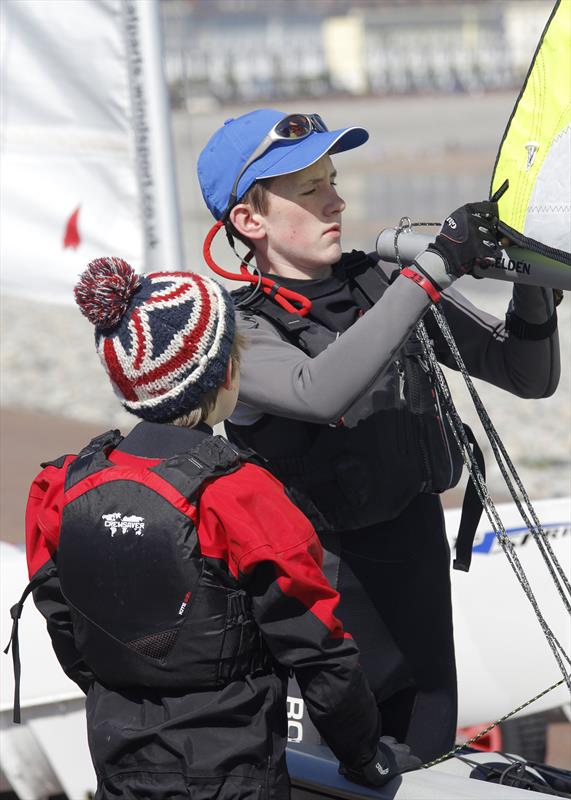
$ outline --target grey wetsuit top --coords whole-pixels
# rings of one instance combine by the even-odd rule
[[[321,424],[335,423],[394,360],[399,350],[431,304],[424,290],[406,277],[399,276],[387,289],[378,302],[317,356],[310,357],[297,347],[282,339],[274,326],[266,319],[239,312],[239,326],[248,341],[241,360],[240,402],[230,421],[238,425],[253,424],[265,413]],[[442,307],[469,373],[525,399],[550,396],[558,385],[560,372],[559,345],[557,329],[547,338],[536,340],[521,338],[506,330],[505,322],[476,307],[452,286],[442,294]],[[510,308],[521,320],[532,325],[539,325],[549,320],[555,310],[552,289],[514,284]],[[443,363],[455,367],[452,355],[441,357]],[[393,270],[395,266],[379,264],[383,269]]]

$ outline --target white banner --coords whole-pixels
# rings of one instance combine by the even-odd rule
[[[181,268],[181,250],[164,254],[165,234],[157,220],[158,209],[168,204],[172,226],[178,227],[176,204],[158,201],[155,175],[169,170],[159,170],[153,154],[152,138],[154,131],[148,120],[157,106],[151,93],[163,91],[162,106],[166,119],[154,124],[169,127],[165,88],[156,83],[146,95],[147,74],[144,17],[158,9],[153,0],[2,0],[2,54],[3,126],[0,159],[2,171],[0,267],[3,291],[40,300],[70,301],[77,276],[93,258],[105,255],[119,255],[140,271],[162,260],[164,268]],[[165,158],[172,158],[163,137],[162,148]],[[176,199],[173,182],[168,188]]]

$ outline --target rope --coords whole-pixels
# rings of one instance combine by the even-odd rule
[[[565,589],[571,597],[571,585],[552,549],[551,544],[547,538],[517,471],[506,450],[476,390],[464,364],[447,322],[439,309],[435,307],[432,311],[461,371],[483,426],[487,434],[502,475],[520,513],[542,554],[567,610],[571,615],[571,603],[565,596],[564,590],[555,574],[554,569],[558,572]],[[533,521],[529,519],[522,505],[507,470],[510,470]],[[449,403],[453,402],[448,389]]]
[[[500,786],[504,784],[508,786],[533,792],[538,791],[550,796],[571,798],[568,793],[563,793],[552,788],[545,780],[542,775],[543,767],[537,776],[528,770],[528,766],[537,769],[536,765],[502,752],[501,754],[506,760],[509,765],[503,769],[493,764],[472,759],[463,754],[455,756],[458,760],[476,770],[486,773],[484,780],[495,782],[493,778],[498,778],[497,782]]]
[[[427,333],[422,320],[415,329],[436,381],[435,388],[444,408],[455,438],[480,500],[496,536],[526,596],[530,602],[567,685],[571,692],[571,676],[567,673],[564,660],[571,664],[571,659],[555,636],[542,614],[520,561],[490,495],[486,483],[473,455],[464,427],[456,409],[447,383]],[[571,586],[547,538],[520,478],[472,382],[446,320],[437,305],[432,305],[432,312],[443,336],[448,345],[467,386],[509,491],[540,552],[567,611],[571,614],[571,605],[565,593],[571,594]],[[402,217],[395,231],[395,252],[398,265],[403,269],[398,248],[398,238],[402,232],[416,226],[427,226],[433,223],[412,223],[408,217]],[[528,517],[511,479],[509,472],[513,476],[530,516]]]
[[[499,542],[527,597],[531,604],[563,675],[567,675],[561,656],[571,664],[571,660],[551,630],[543,616],[524,571],[512,541],[508,536],[502,521],[490,496],[487,486],[473,455],[462,423],[451,397],[450,391],[427,334],[424,323],[420,322],[418,328],[418,333],[436,378],[436,389],[440,396],[457,442],[471,477],[475,484],[477,493]],[[446,330],[446,338],[452,341],[454,354],[461,372],[465,379],[470,380],[463,362],[445,320],[440,316]],[[514,490],[508,475],[502,470],[507,485],[514,499]],[[571,692],[571,681],[567,677],[568,686]],[[481,400],[477,396],[477,401],[481,406]],[[491,441],[490,433],[486,430]]]
[[[427,769],[440,763],[455,755],[464,748],[476,742],[494,728],[545,695],[565,682],[565,677],[558,681],[538,694],[504,715],[465,742],[455,747],[443,755],[433,760],[422,765],[423,768]]]

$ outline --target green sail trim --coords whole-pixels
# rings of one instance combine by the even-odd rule
[[[571,264],[571,0],[558,0],[546,25],[521,92],[516,103],[500,146],[493,174],[490,195],[494,195],[507,179],[509,186],[499,200],[500,231],[517,245],[550,257],[564,264]]]

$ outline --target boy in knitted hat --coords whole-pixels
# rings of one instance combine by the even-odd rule
[[[232,800],[288,799],[289,785],[285,761],[287,676],[294,670],[313,720],[351,779],[381,785],[397,773],[420,766],[407,747],[381,735],[381,723],[374,699],[359,664],[357,648],[334,615],[338,597],[321,572],[321,547],[308,520],[288,499],[281,484],[246,454],[212,433],[212,426],[232,412],[237,400],[239,351],[232,300],[219,284],[202,276],[181,272],[138,275],[121,259],[105,258],[91,263],[75,288],[76,301],[94,326],[97,349],[120,401],[142,420],[124,439],[115,430],[98,437],[76,456],[66,455],[44,466],[31,488],[27,512],[27,554],[34,601],[46,620],[56,654],[66,674],[85,691],[90,750],[98,777],[97,798],[184,798]]]

